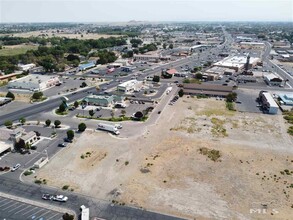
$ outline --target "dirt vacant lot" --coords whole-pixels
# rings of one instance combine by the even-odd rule
[[[291,219],[293,215],[293,146],[292,139],[286,132],[287,127],[281,115],[269,115],[232,112],[226,111],[224,101],[218,101],[214,99],[200,99],[183,97],[173,106],[167,106],[162,113],[158,123],[149,127],[147,133],[143,134],[138,138],[120,139],[114,138],[103,132],[92,132],[88,131],[72,145],[61,152],[47,165],[36,173],[37,178],[45,178],[49,185],[60,187],[68,185],[76,191],[120,204],[130,205],[191,219]]]

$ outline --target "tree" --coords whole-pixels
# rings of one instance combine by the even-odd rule
[[[231,93],[229,93],[226,98],[226,102],[232,102],[236,101],[237,97],[237,93],[233,92]]]
[[[11,98],[13,101],[15,99],[15,95],[11,92],[9,91],[6,95],[7,98]]]
[[[160,76],[156,75],[154,75],[153,78],[153,82],[160,82]]]
[[[77,108],[79,105],[78,101],[75,101],[74,103],[74,107]]]
[[[121,111],[121,115],[125,116],[126,114],[126,112],[123,108]]]
[[[61,121],[59,120],[55,120],[54,122],[55,128],[56,128],[60,127],[61,123]]]
[[[48,119],[45,121],[46,126],[49,127],[51,123],[51,121],[52,120]]]
[[[32,96],[32,99],[36,99],[37,100],[42,98],[43,94],[42,92],[34,92]]]
[[[111,117],[113,118],[115,114],[113,110],[111,112]]]
[[[62,217],[63,220],[74,220],[74,215],[71,215],[67,213],[65,213]]]
[[[163,43],[163,49],[166,49],[167,48],[167,44],[165,43]]]
[[[185,94],[184,93],[183,89],[180,89],[178,93],[179,97],[181,97]]]
[[[65,111],[66,109],[65,105],[63,104],[65,103],[61,103],[58,109],[59,112],[61,113]]]
[[[19,120],[19,121],[22,125],[25,124],[26,120],[24,117],[21,117]]]
[[[80,123],[78,126],[78,131],[83,132],[85,131],[87,127],[85,123]]]
[[[68,130],[67,133],[67,138],[71,140],[74,138],[74,131],[72,130]]]
[[[196,73],[195,76],[196,79],[202,79],[203,77],[204,76],[200,73]]]
[[[87,87],[87,84],[85,82],[81,82],[83,83],[79,86],[82,88]]]
[[[171,49],[175,48],[174,47],[173,44],[170,44],[169,47]]]
[[[13,121],[8,120],[4,122],[4,124],[7,128],[11,128],[13,123],[11,122]]]
[[[89,114],[92,118],[93,117],[95,113],[93,109],[92,109],[90,111],[89,109]]]

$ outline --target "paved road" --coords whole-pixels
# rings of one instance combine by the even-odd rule
[[[117,205],[113,206],[109,202],[100,200],[94,198],[88,197],[74,193],[66,192],[56,189],[35,185],[20,182],[20,181],[8,178],[3,175],[0,178],[0,191],[9,194],[16,196],[20,198],[29,198],[29,199],[37,202],[41,202],[45,204],[52,205],[76,211],[77,213],[81,205],[84,205],[90,208],[90,215],[95,216],[109,220],[112,219],[122,219],[145,220],[179,220],[180,218],[165,215],[143,210],[141,209]],[[69,201],[65,203],[60,203],[52,201],[43,201],[40,196],[44,193],[57,194],[62,194],[68,196]]]
[[[38,113],[52,110],[53,109],[58,107],[61,103],[61,101],[59,97],[58,98],[52,99],[49,100],[38,104],[35,104],[29,107],[16,111],[7,113],[7,114],[0,116],[0,125],[3,125],[5,121],[9,120],[13,121],[17,120],[22,117],[25,117],[32,116]],[[93,92],[97,90],[93,87],[91,87],[84,90],[76,92],[67,95],[65,96],[69,98],[69,101],[74,101],[80,99],[84,97],[86,92]]]
[[[287,81],[287,85],[291,88],[293,88],[293,77],[290,75],[285,71],[273,62],[270,59],[269,54],[270,56],[271,47],[272,47],[270,43],[269,42],[265,42],[265,47],[266,45],[265,51],[263,55],[263,61],[267,66],[270,71],[275,72],[281,77],[285,80],[289,80]]]

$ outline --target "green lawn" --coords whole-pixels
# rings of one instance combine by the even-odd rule
[[[35,50],[39,47],[38,46],[28,45],[20,45],[22,46],[13,47],[7,46],[3,46],[2,50],[1,48],[0,51],[0,56],[11,56],[15,55],[24,54],[29,50]]]

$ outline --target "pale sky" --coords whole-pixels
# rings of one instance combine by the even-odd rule
[[[94,22],[125,22],[130,20],[147,21],[289,21],[293,22],[293,0],[198,0],[108,0],[84,0],[0,0],[0,22]]]

